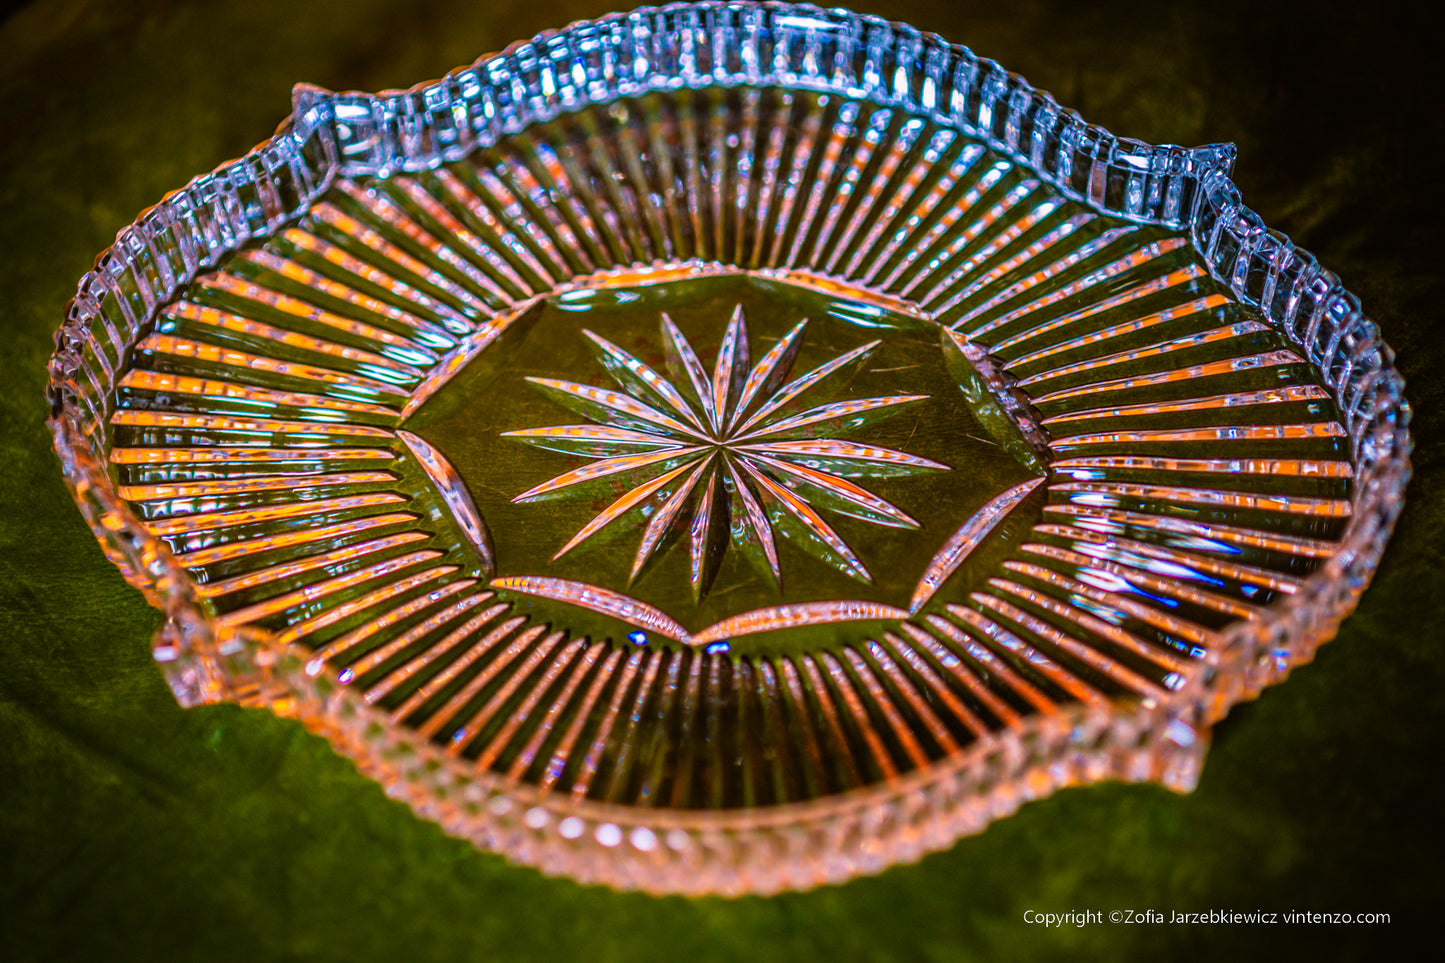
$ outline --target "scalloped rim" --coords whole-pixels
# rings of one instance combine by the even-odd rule
[[[1409,409],[1391,351],[1340,280],[1244,206],[1232,181],[1233,145],[1188,149],[1122,139],[1091,125],[995,63],[926,33],[879,19],[791,4],[701,3],[646,8],[541,34],[436,80],[400,92],[335,94],[298,84],[293,111],[270,140],[166,197],[122,231],[78,285],[49,363],[50,424],[67,483],[108,557],[166,618],[153,647],[177,698],[184,706],[231,699],[299,718],[415,810],[478,845],[548,873],[660,893],[768,893],[845,880],[938,850],[1056,788],[1111,779],[1157,782],[1181,792],[1194,788],[1212,722],[1311,658],[1355,606],[1370,581],[1402,506],[1410,469]],[[461,157],[509,132],[595,101],[676,85],[770,84],[827,91],[902,107],[964,130],[1033,169],[1058,189],[1104,213],[1187,230],[1213,275],[1302,349],[1343,411],[1357,474],[1353,512],[1337,552],[1290,597],[1220,633],[1208,656],[1212,670],[1165,702],[1107,715],[1082,709],[1030,718],[1028,725],[898,780],[811,802],[737,811],[646,810],[550,797],[464,768],[404,732],[392,730],[324,667],[278,647],[263,633],[220,626],[164,544],[150,534],[116,492],[94,438],[108,403],[104,386],[140,327],[193,278],[242,245],[302,215],[335,177],[429,168]],[[548,53],[580,33],[611,39],[608,83],[547,85],[555,92],[498,105],[511,91],[487,81],[549,69]],[[735,64],[678,56],[677,73],[630,67],[616,56],[628,46],[649,58],[653,21],[664,16],[734,34]],[[852,46],[855,64],[838,57],[831,72],[798,73],[778,50],[780,33],[812,27]],[[763,36],[771,37],[772,69],[760,67]],[[941,92],[937,63],[950,65],[948,97]],[[898,67],[891,81],[878,71],[880,58]]]

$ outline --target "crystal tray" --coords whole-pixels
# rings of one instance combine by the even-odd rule
[[[273,138],[145,211],[79,284],[50,365],[51,427],[69,485],[107,554],[165,616],[153,650],[182,704],[234,700],[298,718],[418,812],[485,848],[551,873],[654,892],[765,893],[841,880],[940,848],[1056,788],[1114,778],[1193,788],[1213,721],[1313,655],[1366,588],[1400,508],[1409,469],[1408,411],[1389,349],[1336,278],[1244,207],[1230,178],[1233,147],[1155,147],[1109,135],[970,50],[877,18],[783,4],[697,3],[579,22],[407,91],[360,95],[297,87],[293,113]]]

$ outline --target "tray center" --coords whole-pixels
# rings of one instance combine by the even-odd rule
[[[537,302],[512,320],[409,417],[404,428],[423,438],[454,465],[491,533],[497,576],[515,589],[564,583],[599,588],[654,607],[693,633],[753,610],[840,600],[906,611],[929,561],[954,531],[998,494],[1039,475],[1032,450],[1010,426],[977,410],[992,399],[970,392],[934,321],[910,306],[833,284],[706,265],[685,265],[591,281]]]

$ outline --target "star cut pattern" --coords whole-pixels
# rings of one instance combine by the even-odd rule
[[[539,377],[526,379],[593,423],[527,429],[502,433],[541,448],[594,460],[516,495],[516,503],[624,489],[620,496],[581,528],[553,557],[554,561],[587,542],[608,526],[628,516],[646,521],[629,573],[629,582],[672,544],[686,545],[694,600],[707,594],[730,543],[779,588],[782,581],[777,539],[784,537],[853,578],[869,583],[872,577],[862,560],[824,517],[825,511],[893,528],[918,528],[915,518],[850,479],[900,476],[950,467],[913,454],[839,438],[929,397],[925,395],[895,395],[814,403],[848,379],[881,343],[877,340],[841,354],[789,381],[808,320],[799,321],[753,365],[743,309],[735,308],[709,375],[686,337],[667,314],[660,315],[666,375],[593,331],[583,331],[619,390]]]

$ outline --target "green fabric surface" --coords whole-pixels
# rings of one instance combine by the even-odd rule
[[[656,899],[546,878],[452,839],[410,813],[299,725],[239,707],[177,708],[148,652],[157,616],[104,559],[63,486],[44,423],[44,365],[65,303],[95,254],[147,204],[266,137],[286,113],[293,81],[367,90],[413,85],[537,31],[606,12],[601,0],[217,2],[38,0],[0,24],[0,296],[6,377],[0,380],[0,425],[0,960],[944,960],[1263,957],[1347,959],[1418,947],[1442,901],[1440,824],[1442,536],[1445,528],[1440,366],[1445,359],[1438,209],[1441,87],[1429,20],[1402,4],[1128,3],[865,3],[861,8],[939,32],[999,61],[1115,133],[1160,143],[1238,142],[1238,181],[1249,204],[1344,278],[1396,348],[1416,415],[1416,477],[1396,536],[1358,612],[1312,664],[1219,724],[1198,791],[1182,798],[1155,787],[1111,785],[1061,792],[924,861],[842,886],[766,899]],[[1023,913],[1086,909],[1390,912],[1390,924],[1370,926],[1095,925],[1049,929],[1025,923]]]

